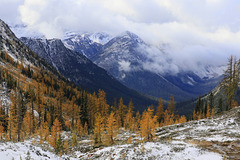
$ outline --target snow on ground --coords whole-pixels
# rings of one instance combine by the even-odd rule
[[[145,160],[145,159],[154,160],[221,160],[225,158],[235,160],[240,159],[240,134],[239,130],[240,114],[240,107],[234,109],[221,115],[218,115],[212,118],[204,119],[197,121],[193,121],[182,124],[173,125],[160,128],[157,129],[154,142],[150,142],[142,143],[138,135],[120,128],[120,133],[115,138],[116,145],[105,147],[103,146],[95,148],[93,145],[92,141],[87,138],[79,140],[77,147],[70,147],[70,153],[61,157],[54,154],[53,149],[46,144],[42,146],[38,144],[39,139],[28,140],[24,142],[15,143],[9,142],[0,142],[0,160],[17,159],[30,157],[37,160],[40,159],[44,160],[47,159],[69,159],[73,160],[78,159],[103,160],[122,159]],[[63,132],[63,138],[70,140],[71,138],[71,134],[67,132]],[[129,137],[132,137],[132,144],[126,144]]]
[[[204,119],[197,121],[193,121],[182,124],[173,125],[160,128],[157,129],[156,134],[161,140],[168,139],[169,137],[174,140],[183,141],[190,143],[195,144],[210,151],[213,151],[219,153],[229,159],[240,159],[240,106],[231,110],[220,115],[217,115],[212,118]]]
[[[196,160],[219,160],[223,159],[221,155],[216,153],[206,151],[196,147],[196,146],[188,144],[184,142],[177,141],[173,141],[169,143],[168,142],[164,143],[160,142],[148,142],[144,144],[140,144],[136,145],[132,144],[124,145],[119,145],[108,147],[103,148],[99,148],[95,149],[92,153],[83,154],[85,153],[79,153],[79,158],[82,159],[101,159],[105,160],[118,159],[149,159],[156,160],[154,159],[165,160],[189,160],[187,159]]]
[[[10,160],[15,159],[13,160],[18,160],[22,158],[23,160],[28,158],[36,160],[41,160],[39,159],[46,160],[44,159],[55,160],[60,160],[61,158],[53,153],[41,148],[42,147],[38,147],[32,143],[32,141],[27,140],[29,141],[15,143],[11,142],[4,143],[0,143],[0,159],[3,160]],[[61,157],[64,158],[65,156]],[[71,159],[73,159],[72,157]]]
[[[74,152],[69,155],[65,155],[61,157],[56,155],[52,152],[50,152],[51,148],[45,147],[48,145],[41,145],[37,144],[37,140],[28,140],[24,142],[13,143],[13,142],[0,143],[0,159],[3,160],[15,159],[16,160],[21,158],[26,159],[30,157],[35,160],[41,159],[44,160],[53,160],[68,159],[72,160],[79,159],[101,160],[124,159],[136,159],[134,160],[142,159],[149,159],[156,160],[154,159],[163,160],[190,160],[222,160],[223,158],[220,154],[208,151],[198,147],[196,145],[187,143],[182,141],[172,140],[174,141],[168,141],[150,142],[134,144],[128,144],[116,145],[105,147],[94,148],[90,146],[89,140],[83,140],[79,142],[80,145],[84,145],[88,148],[91,148],[91,150],[84,150],[80,147],[76,147]]]
[[[238,107],[222,115],[218,115],[213,118],[204,119],[197,121],[193,121],[182,124],[180,124],[169,126],[164,127],[157,129],[157,131],[156,135],[160,137],[161,138],[165,138],[170,136],[175,138],[174,139],[182,140],[192,138],[190,139],[199,140],[211,141],[215,140],[220,142],[231,141],[236,140],[234,141],[240,140],[240,131],[239,133],[240,127],[240,119],[236,114],[240,113],[240,108]]]

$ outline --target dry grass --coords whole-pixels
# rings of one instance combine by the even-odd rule
[[[188,144],[189,143],[196,145],[200,147],[208,150],[214,152],[218,153],[222,155],[228,159],[231,160],[240,160],[240,141],[228,142],[229,141],[224,142],[212,141],[208,141],[192,140],[188,140]]]

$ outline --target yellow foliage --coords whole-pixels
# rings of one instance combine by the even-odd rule
[[[209,118],[211,116],[209,104],[207,107],[206,118]]]
[[[153,139],[155,130],[157,126],[157,116],[153,116],[153,109],[148,108],[148,110],[143,112],[143,113],[140,125],[141,135],[144,139],[144,141],[152,141]]]
[[[1,125],[3,124],[0,124],[0,133],[1,141],[3,139],[4,129],[5,128]]]
[[[187,122],[187,120],[185,115],[182,115],[179,120],[179,123],[183,123]]]
[[[56,143],[57,137],[61,130],[61,125],[57,118],[54,120],[54,122],[52,127],[51,138],[49,140],[50,145],[54,148],[56,148]]]
[[[93,131],[94,133],[94,138],[93,136],[94,140],[94,143],[97,144],[101,144],[102,142],[102,136],[104,128],[103,120],[104,120],[100,113],[97,113],[95,117],[95,122]]]
[[[88,127],[87,122],[85,122],[83,130],[83,136],[87,136],[88,134]]]
[[[164,125],[170,125],[174,124],[174,114],[172,113],[168,113],[170,112],[166,109],[164,112]]]
[[[83,127],[80,119],[79,120],[78,118],[76,127],[77,135],[81,137],[83,136]]]
[[[115,143],[114,142],[113,137],[116,135],[117,131],[117,126],[115,117],[114,113],[111,113],[109,116],[108,120],[107,121],[106,129],[107,133],[106,138],[106,143],[107,145],[111,145]]]

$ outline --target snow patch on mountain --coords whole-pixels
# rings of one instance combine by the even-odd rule
[[[89,34],[89,39],[93,42],[94,42],[104,45],[110,41],[113,37],[110,35],[106,33],[102,32],[96,32],[92,34]]]
[[[196,83],[192,77],[187,76],[188,80],[186,83],[192,86],[194,86],[195,82]]]
[[[91,45],[93,43],[100,43],[98,44],[104,45],[110,41],[113,37],[110,35],[106,33],[102,32],[86,33],[77,32],[73,32],[69,31],[70,32],[66,32],[63,37],[63,40],[70,39],[74,42],[77,43],[75,42],[80,42],[85,39],[86,41],[86,39],[90,40]]]
[[[8,106],[11,104],[10,97],[10,91],[7,87],[7,83],[6,82],[2,82],[0,85],[0,104],[4,109],[6,111],[8,110]]]
[[[213,66],[207,65],[209,66],[199,66],[199,69],[195,71],[195,74],[199,76],[202,79],[209,79],[221,76],[221,74],[222,76],[225,70],[226,70],[227,66],[223,65],[221,66],[217,66],[211,65]]]

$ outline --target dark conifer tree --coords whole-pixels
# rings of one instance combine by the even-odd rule
[[[214,97],[212,91],[209,96],[209,105],[210,109],[214,108]]]
[[[237,88],[239,81],[239,72],[240,62],[236,60],[236,57],[230,56],[230,58],[228,60],[228,65],[227,69],[224,74],[224,77],[221,83],[221,88],[223,89],[228,101],[226,109],[227,110],[231,109],[234,96],[234,94],[237,89]]]
[[[223,111],[223,104],[222,97],[220,97],[218,101],[217,111],[215,112],[219,113]]]

